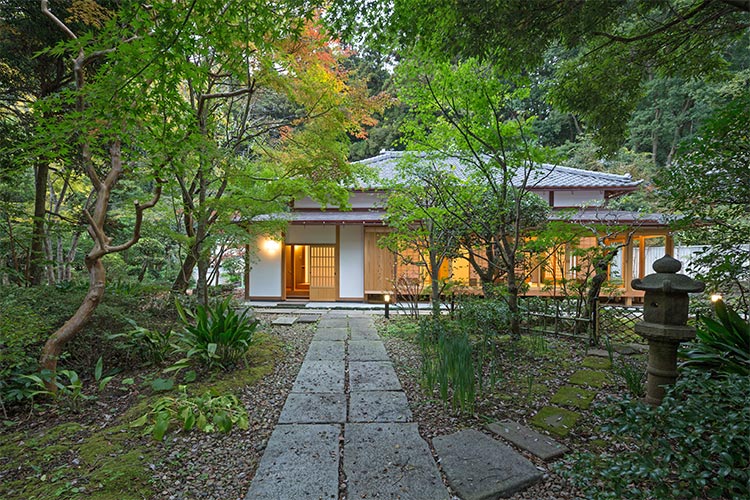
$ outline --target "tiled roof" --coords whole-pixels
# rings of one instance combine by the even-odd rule
[[[552,189],[581,189],[585,188],[604,189],[631,190],[636,188],[642,181],[634,180],[628,175],[619,175],[548,164],[542,164],[534,170],[528,184],[529,189],[539,190]],[[408,153],[401,151],[386,151],[374,157],[358,161],[356,163],[372,167],[383,182],[395,179],[398,174],[397,164]],[[440,162],[451,169],[459,176],[465,176],[466,166],[457,158],[440,158]],[[522,179],[518,174],[512,183],[518,185],[522,183]],[[420,156],[428,161],[426,153],[412,153],[408,154]],[[361,186],[371,188],[376,188],[381,186],[375,185]]]
[[[568,209],[558,210],[553,210],[549,217],[550,220],[566,221],[584,224],[589,223],[593,224],[614,225],[643,226],[667,226],[670,222],[670,218],[664,214],[656,213],[644,213],[632,211],[617,210],[613,210],[601,207],[595,207],[572,210]]]

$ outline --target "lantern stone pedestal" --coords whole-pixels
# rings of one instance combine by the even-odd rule
[[[632,288],[645,291],[644,302],[644,322],[635,324],[635,331],[649,341],[649,351],[647,371],[646,402],[655,406],[661,405],[665,392],[664,386],[675,384],[677,376],[677,351],[680,343],[690,340],[695,337],[695,329],[687,325],[689,299],[688,294],[703,291],[705,284],[678,273],[682,264],[668,254],[652,264],[655,272],[641,279],[633,279]]]

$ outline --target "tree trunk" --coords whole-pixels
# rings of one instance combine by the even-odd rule
[[[87,256],[86,261],[86,266],[89,272],[89,290],[84,300],[72,317],[66,323],[50,336],[43,347],[40,362],[42,369],[48,370],[52,373],[56,372],[57,361],[65,344],[75,336],[91,317],[104,295],[106,278],[106,273],[100,258],[92,259]],[[48,389],[52,391],[56,390],[53,379],[48,384]]]
[[[27,277],[30,284],[34,286],[41,285],[44,280],[44,261],[45,257],[44,242],[46,236],[45,231],[45,222],[47,195],[47,186],[49,174],[49,165],[44,162],[40,162],[36,165],[35,172],[35,203],[28,273]]]
[[[519,291],[515,272],[509,272],[507,277],[508,295],[507,300],[510,316],[510,330],[512,338],[516,339],[520,338],[520,314],[518,302],[518,293]]]
[[[193,246],[191,246],[181,265],[181,269],[171,287],[172,291],[184,294],[188,289],[190,280],[194,269],[196,265],[196,261],[193,249]]]

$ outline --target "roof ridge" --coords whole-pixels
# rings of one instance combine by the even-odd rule
[[[590,175],[596,177],[602,177],[623,180],[625,179],[632,180],[632,176],[628,173],[624,174],[618,174],[607,172],[594,171],[570,166],[543,163],[542,166],[545,167],[551,167],[555,170],[560,169],[571,171],[578,173],[582,175]]]

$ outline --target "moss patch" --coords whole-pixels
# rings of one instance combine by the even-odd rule
[[[606,382],[607,378],[606,374],[604,372],[591,370],[580,370],[571,375],[569,382],[576,385],[583,385],[598,388],[603,387]]]
[[[596,393],[579,387],[569,386],[563,386],[551,397],[551,402],[557,404],[575,407],[581,409],[588,409],[596,394]]]
[[[547,406],[542,408],[531,420],[532,424],[537,427],[546,430],[551,433],[561,437],[568,435],[571,430],[581,416],[581,414],[565,409],[557,407],[551,407]]]
[[[594,356],[590,356],[583,359],[582,364],[583,367],[590,368],[595,370],[610,369],[612,365],[608,358],[603,358]]]

